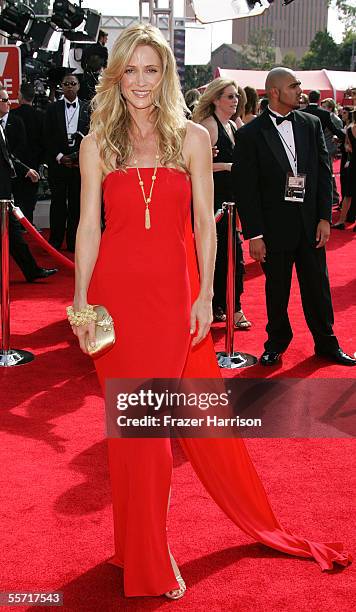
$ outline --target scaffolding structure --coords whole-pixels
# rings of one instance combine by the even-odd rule
[[[159,22],[161,17],[166,17],[167,21],[168,29],[168,33],[167,40],[173,51],[174,48],[174,0],[168,0],[168,7],[164,8],[159,7],[159,0],[139,0],[139,21],[143,23],[143,6],[148,4],[149,14],[149,23],[158,27],[159,27]]]

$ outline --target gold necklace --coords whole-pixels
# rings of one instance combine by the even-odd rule
[[[154,172],[151,178],[152,179],[150,191],[148,197],[146,197],[144,186],[139,169],[137,164],[137,160],[135,158],[134,162],[136,169],[143,197],[145,204],[145,229],[148,230],[151,228],[150,212],[149,207],[151,202],[153,189],[156,179],[159,157],[158,151],[155,157],[155,161]]]

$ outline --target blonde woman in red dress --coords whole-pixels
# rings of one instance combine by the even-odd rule
[[[81,325],[72,325],[82,350],[87,353],[86,341],[95,342],[94,325],[86,313],[87,304],[103,304],[112,315],[118,331],[116,344],[109,352],[94,360],[101,386],[109,378],[143,378],[220,377],[209,329],[212,319],[212,289],[216,243],[214,221],[211,147],[208,131],[186,120],[173,54],[160,32],[150,25],[136,25],[125,30],[116,42],[94,98],[91,131],[82,143],[80,155],[82,182],[81,215],[76,244],[76,278],[73,310]],[[184,596],[186,586],[169,548],[166,527],[172,469],[171,440],[162,438],[108,438],[108,450],[114,518],[115,553],[111,562],[123,568],[125,596],[166,596],[172,600]],[[284,552],[308,558],[314,557],[323,569],[330,569],[334,562],[346,565],[349,559],[339,544],[316,544],[295,536],[280,526],[271,509],[262,484],[255,471],[242,439],[184,439],[180,441],[197,474],[216,502],[236,524],[255,539]],[[104,195],[106,228],[101,237],[100,220],[102,190]],[[194,208],[195,240],[194,245],[190,222],[191,194]]]

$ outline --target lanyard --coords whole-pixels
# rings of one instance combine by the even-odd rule
[[[78,114],[79,110],[79,104],[77,104],[71,117],[70,118],[69,120],[68,115],[68,110],[66,106],[65,109],[65,115],[66,123],[67,133],[69,133],[69,129],[72,122],[75,116]]]
[[[294,154],[291,148],[288,144],[283,136],[276,127],[279,136],[282,140],[286,146],[290,153],[293,159],[294,163],[294,174],[297,175],[297,157],[296,148]]]

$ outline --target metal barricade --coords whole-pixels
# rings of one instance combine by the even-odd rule
[[[35,355],[27,351],[10,348],[10,305],[9,282],[9,213],[13,204],[12,200],[1,199],[0,202],[1,226],[1,327],[2,331],[0,355],[0,367],[7,367],[25,364],[33,360]]]

